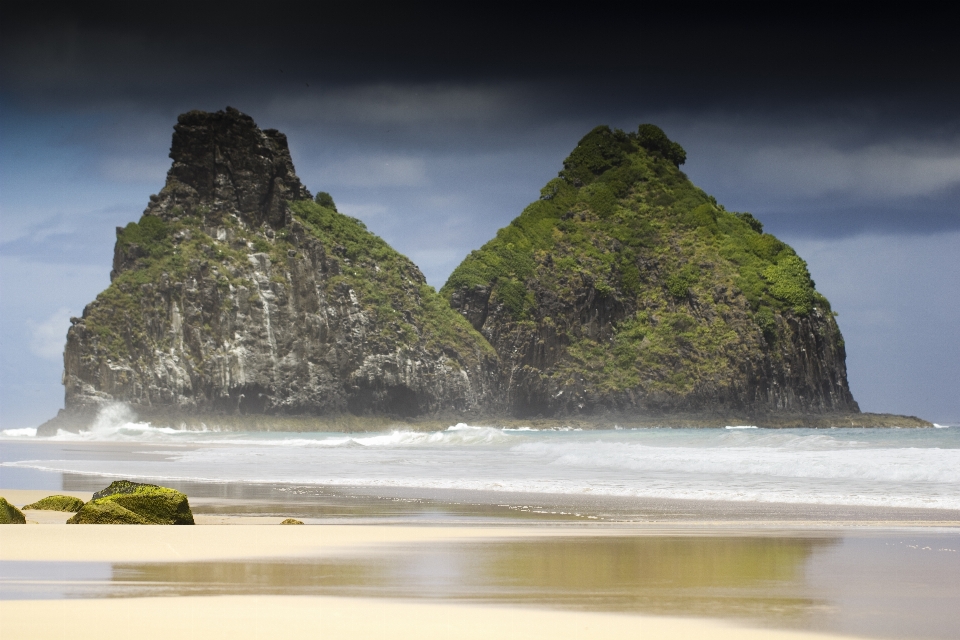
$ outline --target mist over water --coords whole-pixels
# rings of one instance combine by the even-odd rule
[[[920,429],[756,429],[744,424],[715,429],[656,428],[600,431],[511,429],[488,425],[459,424],[434,433],[399,430],[361,434],[214,431],[161,428],[138,422],[121,405],[103,413],[91,430],[78,434],[61,432],[52,438],[37,438],[33,429],[14,429],[1,432],[4,441],[30,443],[21,454],[5,455],[1,466],[42,471],[121,477],[233,483],[279,483],[373,487],[400,487],[684,499],[960,509],[960,428]],[[94,443],[128,443],[120,448],[98,446]]]

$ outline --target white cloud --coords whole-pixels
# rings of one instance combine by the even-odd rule
[[[861,201],[936,195],[960,185],[960,137],[923,134],[911,136],[902,131],[895,135],[886,134],[870,114],[854,110],[842,113],[768,114],[751,117],[747,115],[707,114],[680,116],[671,113],[651,117],[650,121],[663,123],[664,129],[688,149],[688,164],[684,168],[698,184],[708,190],[743,193],[753,199],[760,197],[791,200],[834,196],[855,198]]]
[[[30,343],[31,352],[43,359],[56,360],[62,357],[67,331],[70,325],[70,317],[75,314],[67,307],[61,307],[51,314],[47,319],[40,323],[36,323],[28,319],[31,334]]]
[[[872,145],[850,150],[844,150],[821,143],[806,145],[795,145],[776,147],[761,147],[746,156],[743,169],[778,191],[801,196],[820,196],[840,192],[869,197],[906,197],[931,194],[960,184],[960,148],[944,148],[938,145],[921,145],[917,144],[897,145],[890,144]]]
[[[427,184],[426,165],[424,158],[410,156],[375,154],[377,155],[356,156],[321,169],[324,183],[332,186],[355,187],[390,187],[423,186]]]

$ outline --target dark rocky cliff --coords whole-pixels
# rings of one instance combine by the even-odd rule
[[[600,126],[587,135],[564,163],[564,170],[542,190],[542,197],[456,269],[440,293],[491,342],[500,357],[506,409],[515,416],[576,416],[617,412],[632,416],[675,414],[732,416],[859,413],[847,383],[843,340],[827,300],[815,290],[804,262],[788,246],[762,231],[762,225],[750,215],[730,213],[690,182],[679,169],[685,158],[684,150],[652,125],[643,125],[631,135]]]
[[[296,176],[284,134],[258,128],[250,117],[229,108],[221,113],[184,113],[175,127],[168,180],[137,222],[118,229],[110,285],[71,322],[64,357],[65,409],[38,432],[87,428],[101,407],[121,401],[154,423],[289,428],[288,418],[305,418],[293,428],[318,428],[317,418],[360,416],[355,428],[382,426],[391,419],[450,420],[483,416],[501,420],[550,418],[584,426],[619,423],[713,425],[719,420],[749,418],[770,426],[908,424],[897,417],[863,419],[847,385],[843,339],[827,300],[816,291],[804,261],[749,214],[728,212],[680,172],[684,150],[651,124],[629,134],[600,126],[586,135],[535,203],[456,269],[439,295],[427,284],[418,268],[353,219],[338,213],[327,193],[314,200]]]
[[[490,345],[427,284],[419,269],[355,220],[314,202],[295,174],[285,136],[273,130],[260,130],[251,118],[231,108],[217,113],[191,112],[181,116],[175,128],[166,185],[151,201],[139,222],[118,229],[110,286],[71,323],[64,356],[65,411],[40,431],[84,427],[104,404],[122,400],[143,418],[166,423],[240,415],[307,416],[348,414],[404,417],[475,411],[489,404],[497,388],[497,358]]]

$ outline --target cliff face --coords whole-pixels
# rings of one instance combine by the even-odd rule
[[[452,275],[440,293],[493,345],[500,357],[505,407],[516,416],[573,416],[615,411],[636,415],[682,413],[737,415],[859,412],[847,384],[844,343],[827,300],[816,291],[805,264],[788,246],[762,231],[762,225],[750,215],[727,212],[679,171],[685,151],[652,125],[643,125],[631,135],[600,126],[588,134],[564,163],[564,170],[542,190],[541,197],[478,251],[472,252]]]
[[[171,152],[173,163],[162,191],[152,198],[140,221],[118,229],[110,286],[71,323],[64,356],[65,416],[89,417],[104,403],[123,400],[145,418],[257,414],[280,415],[366,415],[407,416],[479,410],[497,390],[497,356],[490,346],[427,283],[417,267],[355,221],[315,202],[296,176],[283,133],[258,129],[252,119],[229,107],[225,112],[183,114],[176,125]]]
[[[120,400],[153,422],[205,421],[251,424],[239,417],[337,416],[428,417],[475,415],[516,417],[665,416],[810,416],[858,413],[846,381],[844,343],[827,300],[815,290],[804,262],[749,214],[728,212],[679,172],[685,152],[651,124],[629,134],[600,126],[586,135],[535,203],[456,269],[439,295],[427,284],[418,268],[355,220],[338,213],[326,193],[313,200],[295,174],[284,134],[258,128],[252,119],[229,107],[225,112],[183,114],[175,128],[166,185],[150,202],[139,222],[118,229],[110,286],[71,323],[64,356],[65,410],[39,431],[85,428],[103,405]]]

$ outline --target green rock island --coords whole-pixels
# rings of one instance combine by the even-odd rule
[[[381,429],[397,423],[430,429],[464,421],[586,426],[843,426],[928,425],[915,418],[861,413],[847,383],[844,342],[829,302],[816,289],[805,262],[750,214],[728,211],[681,172],[686,152],[653,124],[627,132],[600,126],[587,133],[531,205],[459,265],[439,292],[428,285],[419,269],[355,219],[339,213],[329,193],[311,194],[297,178],[284,134],[258,128],[251,117],[231,108],[214,113],[195,111],[181,115],[174,129],[168,180],[137,222],[118,229],[110,285],[71,322],[64,355],[65,410],[39,428],[40,434],[89,428],[102,408],[121,403],[152,424],[246,429],[329,430]]]

